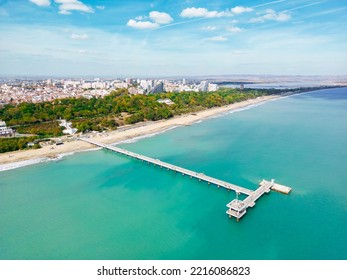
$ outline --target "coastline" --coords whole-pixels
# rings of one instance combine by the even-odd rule
[[[284,95],[271,95],[269,96],[262,96],[257,98],[239,102],[221,107],[217,107],[193,113],[186,114],[174,117],[174,118],[152,122],[145,122],[129,126],[121,127],[119,130],[109,131],[107,133],[89,134],[89,138],[93,138],[94,140],[108,144],[112,144],[130,141],[164,132],[179,126],[188,126],[192,124],[208,118],[217,116],[228,112],[246,108],[254,105],[258,105],[267,101],[284,97]],[[4,171],[17,168],[48,161],[58,160],[67,155],[71,155],[77,152],[95,150],[95,146],[79,140],[69,142],[65,142],[64,145],[54,146],[54,150],[50,148],[53,146],[46,146],[36,150],[24,150],[0,154],[0,171]]]

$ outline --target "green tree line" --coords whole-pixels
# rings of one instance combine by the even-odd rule
[[[0,138],[0,153],[10,152],[18,150],[26,149],[28,148],[27,143],[32,142],[36,139],[38,138],[36,137],[22,137],[18,138]],[[38,148],[40,147],[37,143],[33,148]]]
[[[94,130],[100,131],[108,129],[116,129],[119,125],[118,121],[122,118],[122,124],[132,124],[147,120],[154,121],[162,119],[167,119],[180,114],[198,111],[203,109],[221,106],[258,97],[258,96],[279,93],[275,90],[252,90],[224,89],[214,92],[190,92],[168,93],[145,95],[130,95],[126,89],[120,89],[102,98],[70,98],[58,99],[51,102],[33,103],[24,102],[17,105],[9,104],[0,108],[0,119],[6,121],[7,125],[13,127],[20,133],[27,133],[34,134],[41,138],[58,136],[62,135],[63,128],[59,126],[58,119],[65,119],[73,122],[73,126],[77,128],[79,132]],[[158,99],[165,99],[170,98],[175,104],[169,105],[158,102]],[[19,140],[14,140],[19,146],[23,146]],[[121,113],[127,115],[123,121]]]

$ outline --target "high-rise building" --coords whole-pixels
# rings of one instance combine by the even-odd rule
[[[130,78],[126,78],[125,80],[127,84],[132,84],[133,80]]]
[[[160,93],[164,92],[164,85],[162,81],[161,81],[157,83],[152,89],[149,93]]]
[[[202,81],[199,86],[199,91],[205,92],[208,91],[208,87],[209,83],[206,81]]]

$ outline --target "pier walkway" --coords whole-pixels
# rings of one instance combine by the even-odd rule
[[[238,220],[243,216],[244,216],[248,207],[252,207],[255,205],[255,201],[261,197],[265,193],[269,193],[275,186],[279,186],[277,190],[283,193],[290,193],[291,188],[276,184],[272,181],[268,181],[264,180],[260,182],[258,189],[254,191],[208,176],[202,173],[195,172],[175,165],[164,162],[158,159],[155,159],[126,150],[118,147],[105,144],[98,142],[85,138],[79,138],[83,141],[97,146],[106,149],[146,162],[153,165],[180,173],[184,175],[190,176],[190,178],[195,178],[200,181],[204,181],[210,184],[215,184],[218,188],[222,187],[228,190],[228,191],[232,190],[236,192],[237,198],[230,202],[227,206],[230,209],[226,212],[230,217],[234,216]],[[238,197],[239,194],[243,194],[247,196],[244,200],[239,200]]]

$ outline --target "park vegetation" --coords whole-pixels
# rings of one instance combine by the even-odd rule
[[[28,143],[33,142],[38,138],[36,137],[17,137],[15,138],[0,138],[0,153],[10,152],[18,150],[37,148],[40,148],[40,145],[36,143],[31,147],[28,146]]]
[[[95,131],[114,130],[120,125],[129,124],[133,124],[144,121],[153,121],[170,118],[174,116],[198,111],[209,108],[222,106],[258,97],[264,95],[275,94],[279,92],[275,90],[252,90],[224,89],[214,92],[191,92],[169,93],[146,95],[130,95],[126,89],[120,89],[102,98],[72,98],[58,99],[51,102],[33,103],[21,103],[17,105],[8,104],[0,108],[0,118],[19,133],[36,135],[38,138],[57,137],[61,136],[63,128],[59,126],[58,119],[65,119],[72,122],[74,127],[80,132]],[[22,143],[26,141],[32,141],[28,138],[14,138],[13,140],[1,141],[0,145],[7,146],[0,149],[1,152],[8,151],[11,147],[16,145],[18,149],[22,149],[26,146]],[[165,99],[170,98],[175,104],[169,105],[158,102],[158,99]]]

